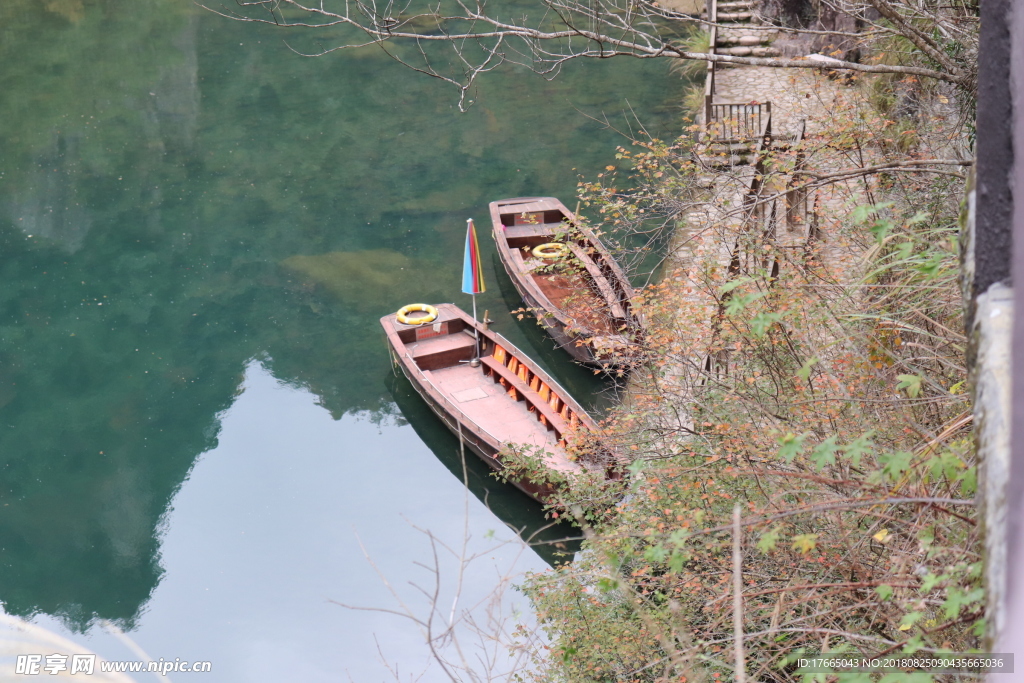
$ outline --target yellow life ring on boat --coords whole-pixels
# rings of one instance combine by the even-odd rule
[[[417,303],[404,306],[398,311],[396,315],[398,322],[408,325],[420,325],[432,322],[438,317],[438,310],[433,306],[426,304]],[[418,312],[427,313],[425,315],[410,317],[409,313]]]
[[[567,254],[568,250],[567,245],[560,243],[546,243],[535,247],[532,251],[532,255],[537,258],[548,259],[558,258]]]

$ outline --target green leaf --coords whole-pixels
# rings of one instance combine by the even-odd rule
[[[810,456],[810,460],[814,463],[818,471],[822,471],[826,465],[831,465],[836,463],[835,453],[839,448],[836,443],[837,437],[835,434],[814,447]]]
[[[877,204],[866,204],[856,207],[851,215],[855,223],[862,223],[875,214],[894,205],[893,202],[881,202]]]
[[[805,362],[797,372],[796,375],[805,382],[809,380],[810,373],[813,366],[820,362],[820,359],[816,357],[812,357]]]
[[[899,630],[906,631],[913,627],[925,614],[922,612],[912,612],[907,614],[902,618]]]
[[[792,542],[792,548],[804,554],[806,554],[816,547],[817,534],[802,534],[793,537]]]
[[[768,329],[782,318],[782,314],[778,313],[772,313],[762,312],[752,318],[750,322],[751,330],[753,334],[756,338],[763,338],[768,330]]]
[[[874,446],[872,441],[873,431],[869,431],[848,444],[843,449],[845,456],[849,459],[852,466],[859,469],[863,454],[872,452]]]
[[[744,277],[729,281],[722,286],[719,291],[720,294],[725,294],[743,285],[752,281],[752,279],[748,277]]]
[[[890,481],[895,482],[909,469],[913,456],[911,452],[904,451],[892,452],[894,453],[883,454],[878,457],[883,466],[882,472]]]
[[[878,244],[881,245],[892,230],[893,226],[892,222],[887,220],[878,220],[870,228],[870,230],[875,237]]]
[[[908,654],[913,654],[925,646],[924,640],[921,634],[916,634],[911,637],[903,647],[903,653]]]
[[[920,590],[921,594],[926,594],[932,590],[937,585],[950,578],[947,574],[937,575],[930,572],[923,578]]]
[[[669,543],[677,548],[682,548],[691,535],[689,531],[682,529],[677,529],[671,533],[668,539]]]
[[[929,215],[928,213],[919,210],[916,214],[906,221],[906,225],[910,226],[924,221],[928,219]]]
[[[597,585],[598,589],[604,592],[610,592],[618,589],[619,584],[617,580],[605,577],[598,580]]]
[[[777,543],[782,534],[780,526],[763,532],[757,543],[758,550],[763,554],[767,554],[775,549]]]
[[[858,224],[864,223],[873,212],[873,207],[866,205],[862,205],[854,208],[853,212],[851,213],[851,217],[854,222]]]
[[[896,388],[898,389],[905,389],[908,396],[912,398],[916,398],[920,394],[921,390],[922,377],[918,375],[902,374],[897,376],[900,381]]]
[[[928,463],[931,475],[935,479],[943,477],[951,481],[955,481],[960,473],[966,466],[962,459],[952,451],[945,451],[936,455],[929,459]]]
[[[670,572],[675,573],[679,573],[684,567],[686,560],[686,554],[675,550],[668,558],[668,567]]]
[[[959,476],[962,494],[967,497],[971,497],[975,494],[977,487],[977,471],[975,465],[964,470]]]
[[[646,549],[644,553],[644,558],[649,562],[662,563],[668,556],[668,552],[662,544],[657,544]]]
[[[725,313],[729,316],[733,316],[741,312],[750,304],[757,300],[766,296],[766,292],[752,292],[742,296],[735,296],[730,298],[726,306]]]
[[[894,592],[892,587],[888,585],[881,585],[874,588],[879,597],[882,601],[886,601],[890,600]]]
[[[796,435],[788,433],[779,439],[778,443],[780,444],[779,457],[787,462],[791,462],[802,452],[804,440],[808,437],[805,435]]]
[[[965,593],[958,587],[953,587],[948,590],[947,597],[943,605],[945,615],[947,619],[952,619],[958,616],[963,607],[970,605],[981,600],[984,596],[984,589],[977,588],[969,592]]]

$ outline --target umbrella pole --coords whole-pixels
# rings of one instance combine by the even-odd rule
[[[477,317],[476,294],[472,295],[473,316],[474,324],[475,350],[475,355],[470,364],[474,367],[478,367],[480,364],[480,341]]]

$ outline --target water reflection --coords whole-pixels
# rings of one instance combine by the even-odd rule
[[[514,69],[486,80],[469,115],[456,114],[449,90],[398,67],[376,51],[351,58],[297,59],[275,34],[201,13],[176,0],[139,0],[128,12],[116,0],[9,0],[0,6],[0,141],[6,156],[0,175],[0,520],[0,599],[9,613],[60,615],[73,629],[85,629],[95,615],[134,627],[163,577],[160,549],[170,506],[201,454],[217,447],[222,415],[236,400],[247,364],[257,358],[278,380],[313,393],[335,419],[356,413],[384,421],[400,407],[419,422],[404,393],[384,383],[390,366],[377,323],[379,316],[411,301],[457,299],[464,219],[485,217],[487,202],[496,197],[537,194],[571,196],[576,180],[572,170],[603,167],[620,139],[575,110],[620,111],[627,100],[636,108],[659,113],[646,122],[654,130],[672,120],[662,66],[625,62],[579,65],[551,84]],[[474,493],[484,492],[497,516],[532,530],[542,523],[540,513],[516,493],[475,475]],[[498,321],[495,327],[528,349],[532,332],[510,317],[498,285],[479,301]],[[594,379],[545,350],[540,361],[582,398],[594,390]],[[453,452],[445,432],[416,428],[438,454]]]
[[[490,467],[469,450],[463,458],[457,437],[446,428],[418,394],[406,377],[397,368],[387,378],[386,383],[391,395],[404,418],[424,443],[455,478],[466,483],[474,496],[532,547],[539,556],[552,567],[570,560],[581,545],[576,541],[580,531],[567,524],[555,522],[547,518],[541,505],[514,487],[504,483],[495,478]]]

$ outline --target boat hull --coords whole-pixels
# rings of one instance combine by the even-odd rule
[[[635,364],[640,348],[635,339],[640,327],[631,305],[635,293],[624,273],[598,238],[577,220],[560,201],[551,197],[527,197],[495,201],[490,204],[493,234],[500,260],[522,300],[556,343],[578,362],[606,370],[617,369]],[[589,321],[575,320],[571,294],[567,302],[557,303],[546,291],[518,251],[552,239],[560,226],[571,226],[575,232],[575,239],[567,242],[580,261],[585,263],[590,285],[580,289],[590,290],[604,312]],[[537,223],[517,219],[520,215]]]

